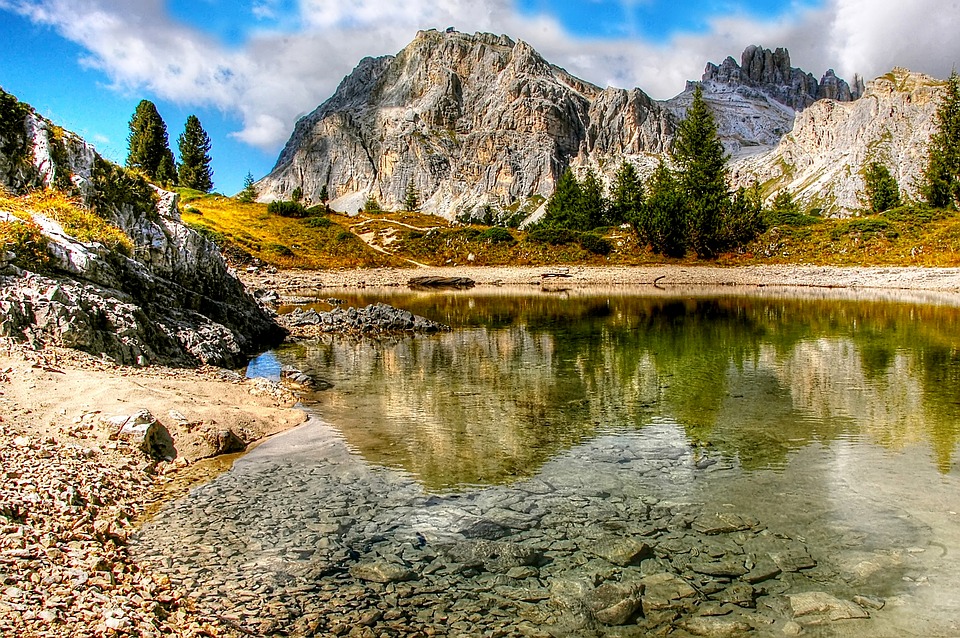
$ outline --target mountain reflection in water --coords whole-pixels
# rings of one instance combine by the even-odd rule
[[[333,336],[286,346],[274,356],[334,385],[332,390],[317,394],[316,412],[341,431],[349,445],[371,462],[405,470],[431,491],[507,483],[533,474],[555,455],[599,434],[638,429],[666,418],[681,425],[693,445],[713,447],[748,470],[783,467],[794,452],[814,442],[825,444],[840,440],[894,450],[923,445],[941,474],[952,471],[960,430],[960,309],[949,305],[894,303],[856,299],[802,299],[778,294],[685,296],[632,294],[622,289],[601,294],[588,291],[560,296],[506,290],[495,294],[370,292],[334,294],[350,306],[382,301],[454,326],[453,333],[368,342]]]

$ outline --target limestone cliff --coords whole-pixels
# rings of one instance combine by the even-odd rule
[[[396,56],[363,60],[326,103],[298,122],[273,171],[257,184],[263,201],[289,197],[298,186],[309,201],[316,202],[325,186],[334,208],[353,213],[371,195],[386,207],[398,207],[411,181],[424,201],[423,208],[452,218],[486,204],[503,209],[537,195],[548,198],[561,171],[578,156],[662,153],[670,144],[674,117],[640,91],[602,90],[547,62],[526,43],[503,36],[430,31],[420,32],[415,40]]]
[[[797,200],[809,206],[822,208],[826,214],[845,215],[864,206],[863,195],[864,189],[863,170],[870,162],[877,161],[887,166],[906,194],[915,197],[925,163],[927,143],[935,127],[934,116],[942,82],[921,74],[897,69],[867,84],[863,97],[853,102],[820,100],[799,113],[792,131],[771,151],[738,160],[732,166],[734,183],[747,183],[757,178],[772,191],[782,188],[790,189]]]
[[[180,222],[176,195],[150,186],[142,178],[101,158],[90,144],[39,116],[33,109],[0,90],[0,186],[14,194],[50,187],[65,191],[129,237],[133,247],[129,256],[97,243],[83,242],[65,232],[61,225],[37,211],[31,216],[48,240],[51,265],[44,273],[31,273],[16,266],[18,256],[0,253],[0,334],[75,347],[129,364],[202,362],[223,365],[241,365],[247,355],[280,338],[283,332],[244,290],[242,284],[229,271],[216,246]],[[0,211],[0,222],[16,223],[11,211]]]

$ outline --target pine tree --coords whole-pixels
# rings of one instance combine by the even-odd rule
[[[546,213],[542,221],[543,227],[562,228],[576,230],[583,230],[587,228],[589,221],[582,209],[583,195],[582,188],[569,166],[561,176],[557,182],[556,188],[546,205]]]
[[[404,210],[412,212],[418,210],[420,206],[420,201],[418,192],[412,180],[408,181],[405,193],[403,205]]]
[[[244,203],[251,203],[255,201],[258,195],[254,179],[252,173],[248,172],[244,180],[244,188],[237,196],[238,200]]]
[[[716,123],[703,97],[701,87],[697,86],[690,109],[679,125],[672,155],[678,169],[678,181],[684,196],[689,246],[702,258],[713,258],[722,246],[721,228],[725,214],[730,205],[730,197],[727,185],[726,156],[718,135]]]
[[[585,223],[583,227],[573,229],[584,231],[606,225],[606,211],[607,205],[603,193],[603,185],[595,171],[589,169],[580,185],[581,191],[580,207]]]
[[[736,247],[743,246],[753,240],[765,230],[765,223],[763,213],[763,200],[761,188],[758,182],[754,182],[749,189],[742,187],[738,189],[732,198],[725,217],[722,235],[723,247]]]
[[[209,192],[213,186],[210,154],[211,144],[210,138],[204,130],[198,118],[194,114],[187,117],[184,131],[178,139],[178,146],[180,155],[179,180],[181,186],[204,192]]]
[[[611,189],[611,199],[608,211],[608,219],[611,225],[618,225],[624,223],[632,223],[636,227],[642,215],[644,203],[644,188],[636,169],[632,163],[624,160],[621,164],[615,176]]]
[[[937,130],[930,140],[928,164],[924,174],[923,194],[929,205],[938,208],[956,208],[960,203],[960,77],[955,70],[947,81],[946,92],[936,113]]]
[[[128,152],[126,163],[127,167],[141,170],[148,179],[155,181],[161,180],[167,183],[176,183],[175,163],[169,145],[166,126],[153,103],[147,100],[140,101],[129,123]],[[161,164],[165,165],[161,172]]]
[[[325,183],[321,188],[319,195],[319,199],[322,204],[326,205],[329,199],[328,187]]]
[[[155,181],[161,186],[165,188],[178,185],[178,178],[177,167],[171,150],[167,148],[164,153],[158,166],[155,177]]]
[[[866,192],[870,208],[873,212],[878,213],[894,208],[900,205],[899,187],[896,180],[885,166],[877,162],[872,162],[865,170],[864,175]]]
[[[678,180],[662,159],[647,185],[648,197],[638,226],[638,232],[642,240],[648,241],[654,252],[673,257],[683,257],[686,251],[686,212],[685,197]]]

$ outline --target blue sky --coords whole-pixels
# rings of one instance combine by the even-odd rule
[[[212,139],[215,189],[231,194],[239,190],[248,171],[258,178],[270,171],[296,120],[323,102],[363,56],[393,54],[414,38],[418,29],[455,27],[464,32],[489,31],[528,41],[549,60],[596,84],[641,88],[660,100],[682,91],[686,79],[698,79],[706,62],[738,55],[748,44],[790,48],[793,64],[819,76],[829,67],[848,79],[857,72],[869,79],[899,65],[943,77],[960,62],[960,0],[707,0],[699,3],[685,0],[409,0],[401,4],[375,0],[0,0],[0,86],[37,108],[40,113],[87,138],[106,157],[122,163],[126,156],[127,123],[140,98],[154,101],[167,124],[172,149],[188,115],[196,113]]]

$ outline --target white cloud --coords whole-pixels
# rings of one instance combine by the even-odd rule
[[[819,76],[830,66],[849,79],[855,72],[871,78],[899,65],[945,77],[960,60],[960,42],[954,36],[960,29],[960,0],[828,0],[821,9],[796,8],[790,16],[767,22],[740,16],[712,18],[707,33],[679,35],[663,46],[638,39],[588,40],[575,38],[550,16],[522,16],[509,0],[415,0],[403,3],[378,0],[300,0],[298,16],[282,16],[286,31],[256,31],[241,48],[229,47],[212,37],[169,18],[163,0],[0,0],[0,8],[15,11],[38,23],[49,25],[90,52],[83,63],[103,71],[117,87],[129,91],[148,91],[161,98],[184,104],[211,105],[240,115],[244,127],[235,135],[246,142],[273,152],[288,138],[296,118],[314,109],[331,94],[339,82],[364,56],[396,53],[421,29],[453,26],[462,31],[492,31],[528,41],[550,61],[595,84],[642,88],[656,98],[667,98],[683,90],[685,80],[699,78],[707,61],[719,62],[729,54],[736,58],[748,44],[789,47],[793,63]],[[274,0],[256,0],[252,14],[263,19],[277,18],[281,4]],[[626,6],[650,0],[623,0]]]

